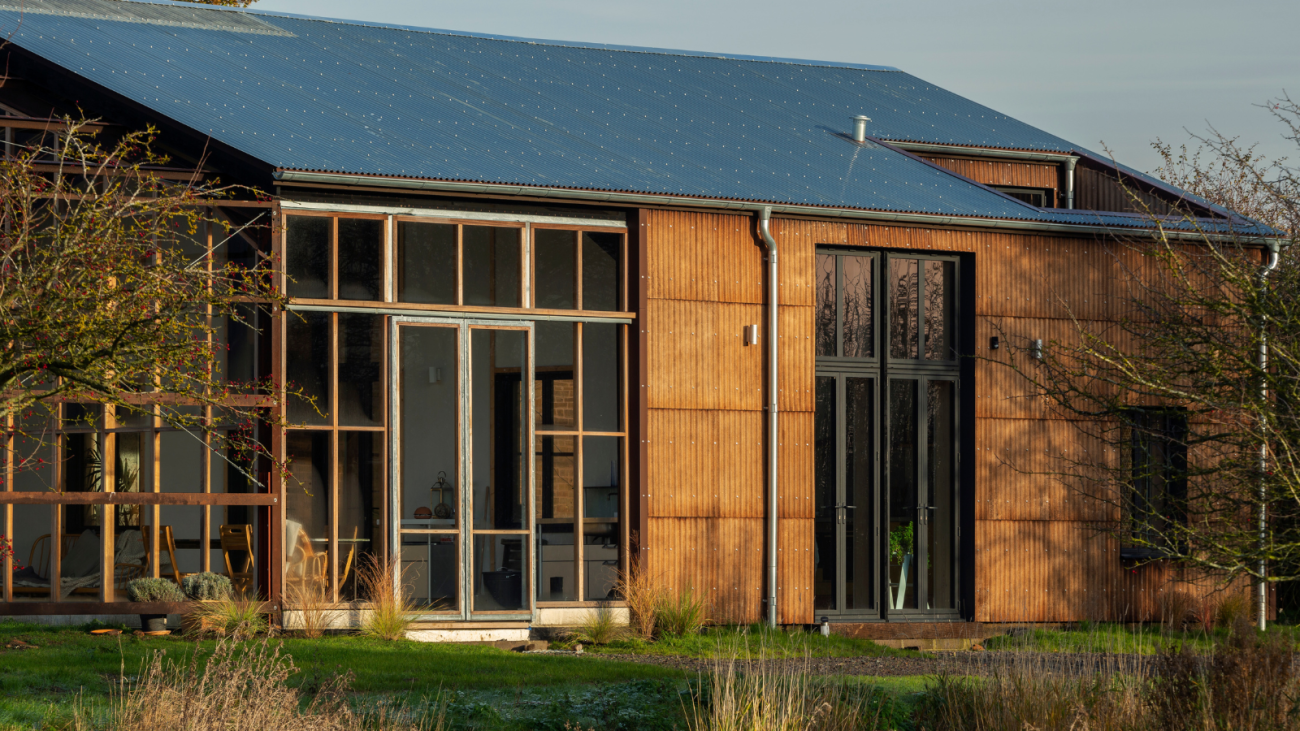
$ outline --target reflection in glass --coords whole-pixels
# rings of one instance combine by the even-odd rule
[[[575,516],[576,504],[576,437],[566,436],[559,437],[541,436],[536,439],[538,446],[535,461],[537,488],[537,508],[543,521],[554,520],[572,521]]]
[[[819,253],[816,257],[815,283],[816,291],[816,356],[837,356],[836,340],[837,316],[836,291],[836,256]]]
[[[534,389],[535,429],[540,430],[576,429],[576,396],[574,376],[575,355],[574,351],[576,323],[540,321],[535,324],[535,353],[537,364],[534,372],[535,384]]]
[[[52,547],[53,543],[51,533],[54,512],[60,506],[48,505],[19,504],[0,506],[0,517],[4,516],[3,511],[12,511],[13,532],[10,537],[15,563],[24,567],[13,572],[13,597],[15,601],[51,601]]]
[[[102,444],[101,433],[87,433],[70,433],[65,435],[62,441],[61,459],[64,481],[64,490],[68,492],[103,492],[102,471]],[[66,505],[62,508],[64,530],[69,533],[82,533],[86,528],[100,525],[101,505]]]
[[[890,357],[896,358],[915,359],[919,357],[918,309],[919,305],[919,275],[918,260],[910,259],[891,258],[889,261],[890,277],[889,305],[890,309]]]
[[[251,305],[236,305],[238,316],[227,316],[219,319],[217,336],[219,344],[225,345],[216,349],[215,357],[217,370],[226,380],[236,385],[251,384],[258,378],[258,354],[256,350],[259,337],[258,327],[259,323],[257,308]]]
[[[815,512],[814,535],[814,609],[838,609],[838,588],[836,526],[837,521],[836,426],[837,405],[836,390],[836,377],[819,375],[816,379],[814,427],[814,502]]]
[[[339,299],[376,301],[382,299],[380,285],[382,267],[385,220],[340,218],[338,222],[338,253]]]
[[[951,310],[952,262],[942,261],[925,261],[925,358],[931,360],[949,360],[953,358],[951,335]]]
[[[598,232],[583,232],[582,240],[582,309],[587,310],[614,311],[619,309],[619,297],[621,289],[621,264],[622,234]]]
[[[332,218],[317,216],[288,216],[286,232],[286,254],[287,294],[291,297],[321,299],[332,297],[331,267],[331,243],[333,223]]]
[[[330,432],[289,430],[286,434],[286,455],[289,461],[289,477],[285,486],[285,583],[307,590],[325,591],[329,589],[330,486],[331,478]]]
[[[929,381],[927,389],[928,417],[926,442],[928,466],[927,504],[930,514],[927,528],[928,572],[928,596],[930,609],[955,609],[953,585],[955,574],[953,562],[954,552],[955,491],[954,468],[954,418],[955,412],[954,383],[949,381]]]
[[[383,498],[381,473],[382,467],[381,432],[339,432],[340,468],[338,495],[338,553],[336,570],[339,578],[339,597],[341,601],[353,601],[368,598],[361,595],[356,576],[359,568],[365,565],[365,559],[376,550],[374,539],[380,527]]]
[[[535,307],[549,309],[574,309],[576,305],[576,279],[577,265],[576,232],[551,229],[534,229],[534,240],[533,253],[535,265],[534,290]]]
[[[525,535],[505,535],[475,534],[473,543],[474,589],[472,610],[476,612],[511,611],[527,609],[528,556]]]
[[[459,612],[459,577],[460,557],[458,551],[458,537],[448,534],[416,534],[402,533],[401,538],[401,574],[402,590],[416,608],[431,612]]]
[[[301,392],[288,397],[288,420],[294,424],[324,425],[329,423],[330,397],[330,373],[329,362],[331,314],[319,312],[292,312],[287,315],[286,340],[287,361],[286,378],[289,390]],[[314,405],[308,398],[315,398]]]
[[[383,356],[383,316],[340,313],[338,317],[338,425],[343,426],[380,426],[383,422],[382,364]]]
[[[917,513],[917,443],[918,439],[917,410],[917,382],[913,380],[894,380],[890,382],[889,477],[889,554],[891,601],[890,607],[894,609],[917,609],[916,523]]]
[[[577,584],[575,570],[577,562],[574,541],[574,523],[552,523],[544,522],[538,526],[538,539],[539,572],[537,590],[537,601],[576,601]]]
[[[201,441],[188,433],[180,431],[163,431],[160,435],[160,455],[159,466],[161,491],[166,492],[202,492],[203,454],[205,447]]]
[[[502,227],[462,226],[463,248],[463,292],[465,305],[483,306],[520,307],[520,229]]]
[[[591,601],[613,599],[618,576],[621,452],[621,439],[616,437],[583,437],[582,455],[583,473],[583,521],[584,531],[583,562],[584,600]]]
[[[869,358],[874,356],[874,326],[872,257],[843,256],[840,261],[843,272],[842,294],[843,300],[842,312],[843,356],[854,358]]]
[[[872,528],[874,484],[873,445],[874,392],[872,379],[845,377],[845,504],[853,507],[844,509],[845,539],[845,609],[867,609],[874,606],[874,585]]]
[[[619,366],[619,324],[584,323],[583,327],[582,393],[583,431],[610,432],[620,431]]]
[[[522,459],[525,434],[524,400],[519,385],[525,366],[526,332],[517,330],[473,329],[470,336],[471,430],[472,440],[470,458],[472,484],[473,524],[476,529],[520,529],[526,527],[527,469]]]
[[[458,268],[457,261],[457,225],[403,221],[397,223],[398,249],[398,267],[397,300],[404,302],[431,304],[456,304]]]
[[[457,329],[446,327],[402,326],[399,331],[400,351],[401,486],[399,511],[402,527],[417,529],[450,529],[455,527],[460,512],[458,450],[459,421]]]

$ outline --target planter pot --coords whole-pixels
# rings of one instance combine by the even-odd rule
[[[166,631],[167,614],[140,614],[140,619],[142,631],[149,632],[157,632]]]

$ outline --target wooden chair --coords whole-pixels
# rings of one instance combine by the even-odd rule
[[[29,553],[29,558],[26,566],[32,567],[39,576],[49,577],[50,548],[51,534],[44,534],[36,538]],[[49,588],[13,586],[14,595],[33,596],[44,596],[49,594]],[[62,536],[60,556],[66,556],[73,544],[80,534],[66,534]]]
[[[168,525],[160,525],[159,530],[160,539],[159,552],[159,577],[165,577],[170,574],[172,579],[180,586],[187,574],[180,571],[176,556],[176,549],[172,527]],[[147,556],[152,556],[150,549],[150,530],[143,531]],[[166,556],[168,564],[166,567],[162,566],[162,560]]]
[[[298,530],[294,548],[289,555],[301,553],[301,558],[290,565],[286,574],[286,583],[297,583],[300,589],[306,590],[310,583],[328,582],[328,551],[318,551],[313,547],[311,539],[306,530]]]
[[[253,591],[254,577],[253,571],[255,564],[251,536],[251,524],[237,524],[235,525],[222,525],[219,529],[221,546],[227,575],[230,579],[236,592],[249,594]],[[234,557],[232,562],[232,553],[240,553],[243,557]]]

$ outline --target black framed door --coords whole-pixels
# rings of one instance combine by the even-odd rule
[[[957,313],[957,258],[830,248],[817,251],[815,444],[814,605],[818,619],[860,619],[955,615],[959,612],[960,495],[957,466],[959,365],[954,347]]]

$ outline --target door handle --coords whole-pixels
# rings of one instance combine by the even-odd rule
[[[843,504],[834,506],[834,509],[856,509],[856,506]]]

